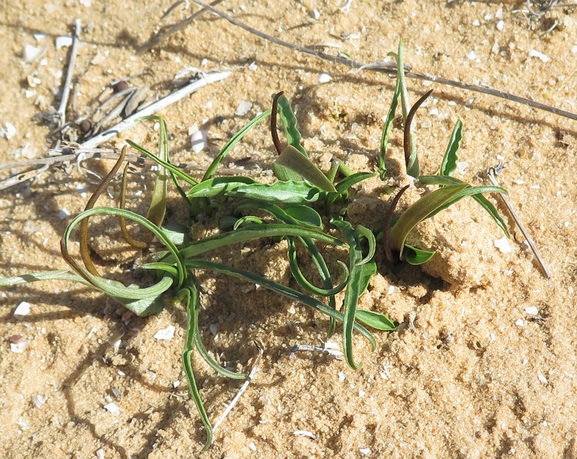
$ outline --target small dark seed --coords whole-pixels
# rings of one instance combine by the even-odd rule
[[[129,83],[123,79],[112,86],[113,89],[115,93],[119,92],[129,87]]]
[[[82,133],[85,134],[92,129],[93,125],[93,124],[90,120],[84,119],[79,124],[79,128]]]
[[[17,344],[23,341],[24,340],[24,336],[20,334],[17,334],[10,336],[8,339],[10,343]]]

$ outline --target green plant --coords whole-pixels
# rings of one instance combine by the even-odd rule
[[[196,351],[218,373],[228,378],[245,379],[247,374],[233,372],[224,368],[210,355],[201,340],[199,319],[200,287],[195,272],[202,270],[222,274],[255,284],[313,308],[329,317],[328,336],[333,335],[338,322],[342,323],[342,339],[346,361],[353,368],[359,368],[353,357],[353,333],[357,332],[366,338],[374,348],[377,342],[365,326],[384,331],[395,331],[395,324],[381,313],[358,308],[357,304],[377,270],[375,255],[377,243],[373,232],[361,225],[353,227],[344,213],[352,186],[374,175],[366,172],[354,172],[336,161],[326,175],[312,163],[302,145],[295,116],[286,97],[279,93],[273,97],[272,110],[260,114],[231,138],[207,169],[202,180],[198,181],[170,163],[166,123],[159,117],[147,117],[161,124],[158,156],[131,141],[126,142],[160,166],[153,191],[150,207],[146,217],[124,209],[126,178],[125,168],[120,208],[94,207],[98,198],[124,161],[126,146],[113,169],[90,198],[84,211],[70,221],[61,239],[61,253],[73,270],[35,273],[0,280],[0,286],[50,279],[72,280],[92,287],[111,297],[140,317],[159,313],[168,297],[184,303],[188,317],[186,338],[182,361],[191,394],[207,433],[206,447],[212,443],[213,429],[196,384],[191,355]],[[424,97],[410,111],[403,72],[399,72],[392,104],[383,129],[379,170],[381,177],[386,178],[385,160],[388,139],[399,98],[402,102],[405,124],[405,155],[408,172],[425,184],[434,184],[440,187],[411,206],[396,220],[392,216],[402,191],[395,197],[384,230],[385,250],[390,261],[404,259],[413,263],[424,263],[434,254],[411,247],[405,243],[407,235],[418,223],[470,194],[486,208],[506,232],[505,226],[494,208],[480,193],[505,191],[498,187],[472,187],[451,176],[455,169],[461,133],[460,122],[455,128],[438,176],[420,176],[411,120]],[[149,248],[152,253],[148,262],[139,267],[156,273],[156,284],[144,287],[124,284],[101,275],[91,259],[88,244],[89,218],[97,215],[118,216],[124,240],[138,248]],[[290,271],[300,290],[270,280],[260,275],[206,259],[206,254],[216,249],[262,238],[286,239]],[[278,156],[272,167],[277,181],[265,183],[243,176],[217,177],[215,173],[223,160],[252,128],[268,116],[271,116],[271,133]],[[164,225],[169,180],[188,204],[192,217],[234,204],[230,216],[222,221],[225,231],[215,236],[193,241],[187,241],[188,227],[176,232]],[[322,252],[332,246],[348,249],[348,261],[339,261],[340,272],[336,277],[332,274]],[[299,247],[303,248],[323,285],[313,285],[300,268]],[[125,227],[127,219],[149,231],[148,239],[136,241]],[[71,256],[71,237],[78,227],[82,265]],[[285,132],[288,145],[283,148],[277,133],[277,116]],[[402,70],[402,42],[395,57]],[[344,300],[338,305],[337,294],[344,290]],[[151,244],[153,235],[163,248]]]
[[[394,198],[385,222],[383,233],[385,256],[391,262],[406,261],[411,264],[418,265],[427,262],[434,256],[436,252],[419,249],[406,243],[407,236],[419,223],[433,216],[467,196],[473,197],[491,216],[504,233],[509,236],[507,226],[492,203],[483,196],[484,193],[508,193],[505,189],[495,186],[472,186],[452,176],[457,169],[458,152],[462,138],[462,123],[457,120],[444,155],[438,175],[430,176],[420,175],[415,136],[413,130],[412,121],[418,109],[432,92],[428,91],[409,109],[410,104],[404,76],[403,51],[403,43],[401,39],[397,53],[388,53],[397,61],[397,75],[396,86],[391,105],[385,121],[381,141],[379,160],[379,175],[383,180],[387,177],[386,160],[388,140],[392,127],[399,98],[401,99],[404,125],[403,143],[406,173],[424,185],[438,185],[439,188],[425,195],[406,209],[399,217],[393,218],[393,213],[400,198],[410,185],[403,187]]]
[[[333,334],[337,322],[343,322],[343,344],[346,359],[350,366],[357,369],[352,350],[353,332],[361,333],[375,348],[376,342],[364,325],[380,330],[392,331],[396,326],[383,314],[357,308],[357,304],[376,268],[374,257],[376,242],[372,232],[361,226],[355,228],[331,209],[336,202],[346,201],[349,187],[374,174],[353,173],[343,166],[334,168],[327,177],[309,160],[306,152],[301,146],[295,118],[285,97],[278,93],[273,102],[272,134],[280,154],[273,168],[279,180],[267,185],[246,177],[215,177],[214,173],[224,158],[251,128],[270,114],[270,110],[258,116],[232,138],[218,155],[199,182],[171,164],[169,158],[166,126],[161,117],[148,117],[160,123],[159,155],[154,154],[130,141],[130,145],[160,165],[147,218],[124,208],[124,190],[121,197],[121,208],[94,207],[98,198],[124,161],[125,146],[116,164],[91,197],[84,211],[72,219],[65,231],[61,243],[62,255],[73,270],[44,272],[0,280],[0,285],[13,285],[23,282],[56,279],[72,280],[88,285],[108,295],[139,316],[146,316],[157,313],[162,309],[167,295],[185,303],[188,315],[187,334],[182,359],[191,394],[207,432],[206,446],[212,443],[212,426],[197,388],[191,358],[196,350],[217,373],[229,378],[244,379],[247,374],[231,372],[217,363],[204,346],[200,338],[199,321],[199,286],[195,276],[196,270],[207,270],[257,284],[320,311],[330,319],[329,334]],[[88,247],[88,230],[89,218],[96,215],[119,216],[123,236],[128,243],[139,248],[149,247],[149,242],[134,240],[126,228],[126,220],[130,220],[149,231],[165,248],[153,253],[151,260],[139,268],[156,271],[158,280],[154,285],[145,287],[129,286],[102,276],[92,261]],[[302,291],[279,284],[254,273],[206,260],[202,257],[211,250],[262,238],[285,238],[288,243],[288,257],[291,271]],[[179,193],[188,203],[193,215],[223,206],[222,197],[236,202],[234,222],[231,231],[197,241],[185,242],[185,234],[172,231],[162,226],[165,212],[168,180],[172,181]],[[334,279],[317,243],[348,248],[349,263],[339,262],[342,271],[338,279]],[[306,249],[322,281],[322,287],[314,286],[301,271],[297,254],[298,244]],[[82,265],[70,255],[71,237],[76,228],[80,228],[79,235]],[[276,130],[276,115],[277,109],[290,145],[281,150]],[[343,308],[337,306],[336,294],[345,289]],[[312,207],[312,203],[319,203],[329,223]],[[336,237],[329,234],[329,226],[336,228],[342,236]],[[334,184],[334,179],[340,169],[345,178]],[[318,296],[328,298],[326,303],[319,300]],[[249,213],[255,209],[259,209],[259,215]],[[186,192],[180,182],[189,187]]]

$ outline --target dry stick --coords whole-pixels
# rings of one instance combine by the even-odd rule
[[[88,158],[101,154],[105,156],[100,150],[94,150],[98,146],[120,133],[134,126],[141,117],[149,116],[167,107],[185,97],[191,93],[205,86],[222,80],[230,76],[232,72],[222,72],[205,75],[202,79],[194,81],[194,82],[149,105],[140,111],[132,115],[106,131],[78,145],[78,150],[93,150],[85,153],[83,157]],[[72,160],[78,159],[78,153],[67,155],[62,155],[26,162],[12,163],[0,166],[0,169],[17,167],[21,167],[33,164],[43,164],[43,166],[37,169],[21,173],[0,182],[0,190],[19,184],[36,177],[46,169],[48,165],[60,164],[68,162]],[[63,151],[62,149],[51,149],[52,153],[59,153]],[[113,159],[119,156],[114,154]]]
[[[104,132],[83,142],[80,146],[84,148],[90,148],[95,147],[105,142],[123,131],[132,127],[137,123],[139,118],[149,116],[163,109],[185,97],[191,93],[205,86],[222,80],[230,76],[232,72],[228,71],[219,73],[207,74],[201,79],[196,81],[149,105],[140,111],[130,116]]]
[[[511,215],[528,243],[544,273],[545,277],[549,279],[551,276],[550,272],[547,266],[535,244],[524,225],[516,213],[512,205],[507,196],[503,194],[498,195],[502,199]],[[496,173],[496,168],[490,168],[487,172],[487,177],[494,186],[500,186],[495,177]]]
[[[160,30],[156,36],[155,36],[147,43],[141,47],[136,51],[136,54],[140,54],[145,52],[163,40],[167,37],[183,29],[195,20],[198,16],[207,11],[206,9],[201,9],[186,19],[176,24],[167,27]],[[215,6],[223,0],[216,0],[211,3],[211,6]],[[170,13],[168,10],[163,17]]]
[[[302,52],[330,62],[337,63],[361,70],[364,69],[382,72],[391,75],[395,75],[397,71],[395,62],[385,63],[363,64],[348,59],[340,56],[333,56],[284,41],[261,32],[245,24],[231,16],[205,3],[201,0],[193,0],[194,2],[218,15],[233,24],[259,37],[284,47]],[[577,121],[577,114],[560,109],[525,98],[484,86],[472,85],[425,73],[406,71],[405,73],[406,77],[434,82],[470,91],[486,94],[514,102],[520,103],[526,105]]]
[[[217,429],[224,420],[232,410],[239,400],[242,395],[246,390],[252,379],[255,375],[257,373],[261,358],[263,354],[263,350],[262,346],[258,343],[256,343],[258,350],[258,355],[252,369],[251,370],[244,383],[241,387],[236,395],[231,402],[226,408],[221,416],[215,423],[213,427],[213,433]]]
[[[60,105],[57,111],[59,118],[60,126],[66,125],[66,112],[74,69],[77,51],[81,28],[81,19],[76,19],[74,24],[75,28],[74,32],[71,52],[65,83],[62,92],[62,96]]]

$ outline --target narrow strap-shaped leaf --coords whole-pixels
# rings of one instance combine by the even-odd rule
[[[304,157],[309,157],[306,151],[300,142],[302,137],[297,128],[297,120],[292,110],[289,100],[282,94],[278,100],[278,113],[287,138],[287,143],[299,151]]]
[[[258,115],[232,137],[222,149],[215,158],[207,169],[203,177],[202,181],[204,181],[212,178],[214,174],[224,159],[232,150],[239,141],[257,124],[263,119],[271,114],[271,110],[266,110],[266,111]]]
[[[467,195],[471,196],[488,212],[507,237],[510,237],[507,225],[493,204],[486,198],[481,193],[497,193],[508,194],[507,190],[501,187],[493,186],[484,186],[482,187],[470,187],[466,189],[467,193],[456,196],[432,214],[429,217],[444,209],[458,200]],[[443,186],[455,184],[463,184],[464,182],[456,178],[448,176],[419,176],[419,181],[424,184],[434,184]]]
[[[201,183],[191,189],[188,194],[189,198],[223,196],[258,200],[270,203],[285,204],[297,204],[310,203],[324,200],[327,196],[327,192],[304,181],[290,181],[288,182],[278,181],[271,184],[264,184],[252,181],[252,179],[236,177],[218,177]]]
[[[356,312],[356,318],[358,321],[375,329],[383,331],[395,331],[396,329],[394,322],[393,322],[383,314],[378,312],[358,308]]]
[[[305,156],[299,151],[291,145],[288,145],[277,158],[274,164],[275,166],[275,172],[277,172],[277,167],[287,168],[294,172],[300,177],[308,181],[315,186],[327,192],[337,192],[331,181],[326,177],[324,173]]]
[[[427,195],[421,198],[404,211],[391,229],[389,235],[389,242],[391,250],[397,252],[402,260],[404,259],[402,252],[406,238],[411,230],[419,223],[448,201],[455,195],[468,187],[467,183],[448,186],[438,189]]]
[[[365,287],[366,277],[366,264],[361,264],[363,256],[359,239],[349,222],[339,219],[333,219],[331,224],[335,225],[348,242],[349,246],[349,280],[345,294],[344,302],[343,337],[343,345],[346,362],[354,369],[360,368],[361,364],[356,365],[353,355],[353,329],[356,323],[355,317],[358,300]]]
[[[126,287],[122,283],[94,275],[74,260],[69,253],[69,241],[72,230],[84,219],[94,215],[110,215],[121,216],[132,220],[143,226],[150,231],[167,247],[176,265],[177,279],[177,286],[182,285],[187,275],[183,261],[176,246],[164,235],[163,231],[143,216],[137,214],[127,210],[110,208],[94,208],[81,213],[70,222],[65,231],[61,243],[62,255],[72,268],[95,288],[111,297],[139,316],[144,316],[156,313],[162,308],[161,295],[173,286],[174,280],[173,276],[166,275],[153,286],[143,288],[130,286]]]
[[[335,287],[332,287],[332,282],[330,288],[326,289],[322,289],[313,285],[313,284],[308,281],[300,269],[297,258],[297,249],[293,238],[288,238],[288,243],[289,247],[288,252],[288,257],[291,273],[299,285],[304,289],[314,294],[322,296],[329,296],[337,294],[346,287],[348,280],[348,268],[343,262],[337,261],[343,270],[343,278],[340,284]]]
[[[385,120],[380,143],[380,150],[378,166],[379,174],[381,180],[385,180],[387,171],[386,164],[386,160],[389,136],[392,129],[396,110],[401,90],[401,79],[397,78],[394,92],[390,107]]]
[[[403,252],[405,259],[409,264],[414,265],[420,265],[425,263],[429,261],[436,253],[436,251],[428,251],[416,248],[410,245],[405,243]]]
[[[165,168],[175,175],[183,180],[187,183],[193,186],[199,183],[191,177],[180,169],[173,165],[165,161],[163,161],[155,155],[134,142],[126,138],[126,142],[131,146],[143,154],[147,157],[151,159],[161,166]]]
[[[457,168],[458,152],[462,138],[462,123],[459,119],[455,125],[442,161],[440,171],[440,175],[445,176],[452,176]]]
[[[212,250],[236,243],[240,243],[263,238],[292,236],[309,238],[341,246],[346,244],[337,238],[319,231],[316,231],[309,228],[283,224],[269,224],[267,225],[257,225],[244,227],[232,232],[222,234],[190,243],[179,248],[180,256],[185,259],[194,257]]]
[[[47,271],[25,274],[17,276],[0,279],[0,287],[6,287],[26,283],[49,280],[63,280],[77,282],[84,284],[84,285],[92,287],[92,284],[87,280],[81,276],[69,270],[57,270],[53,271]]]
[[[344,315],[338,311],[315,299],[291,288],[252,273],[222,264],[203,260],[194,259],[186,262],[187,266],[191,269],[202,269],[217,272],[249,282],[254,283],[286,297],[304,304],[338,321],[343,321]],[[368,340],[375,349],[376,341],[370,332],[365,328],[359,324],[354,323],[353,328]]]
[[[195,336],[199,334],[198,314],[198,310],[200,302],[199,290],[193,282],[179,292],[180,299],[186,299],[188,320],[187,325],[187,330],[184,350],[182,354],[182,361],[190,392],[207,435],[207,438],[203,450],[205,450],[213,443],[213,429],[198,389],[192,365],[192,356],[194,351],[195,341]]]
[[[370,178],[376,175],[372,173],[360,172],[359,173],[355,173],[346,177],[337,184],[335,186],[337,193],[341,194],[348,190],[352,186],[362,181]]]

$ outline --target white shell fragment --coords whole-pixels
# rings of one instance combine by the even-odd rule
[[[296,436],[308,437],[314,440],[316,438],[314,434],[312,432],[303,430],[297,430],[292,433]]]
[[[318,82],[322,84],[330,82],[332,79],[331,75],[327,73],[322,73],[319,75]]]
[[[160,340],[172,340],[174,336],[176,328],[174,326],[170,325],[167,328],[159,330],[154,336],[155,339]]]
[[[23,320],[26,315],[30,314],[31,309],[30,304],[31,303],[25,302],[21,302],[16,308],[14,311],[13,316],[18,320]]]
[[[508,253],[512,252],[512,249],[506,236],[502,238],[494,241],[495,246],[500,252],[504,253]]]
[[[70,211],[65,208],[64,208],[60,210],[58,215],[61,220],[63,220],[70,216],[71,215]]]
[[[68,47],[72,45],[74,39],[70,36],[57,36],[55,40],[55,45],[57,50],[59,50],[64,47]]]
[[[523,319],[518,319],[517,321],[516,319],[515,325],[519,326],[520,327],[526,326],[525,325],[525,323]]]
[[[23,52],[23,56],[25,63],[29,63],[33,62],[39,58],[45,53],[49,46],[46,45],[42,47],[35,47],[31,45],[26,45]]]
[[[41,395],[37,394],[32,396],[31,401],[34,407],[37,408],[43,407],[41,406],[44,405],[48,398]]]
[[[250,110],[252,107],[252,103],[247,101],[241,101],[237,107],[235,111],[235,115],[238,116],[243,116],[247,114]]]
[[[192,132],[189,130],[191,142],[191,147],[194,152],[197,153],[201,152],[203,149],[208,148],[208,131],[204,130],[198,130],[195,126],[193,127],[197,129]]]
[[[4,137],[9,140],[16,134],[16,128],[11,123],[7,122],[5,124],[5,128],[2,128],[2,126],[0,126],[0,136]]]
[[[539,381],[543,383],[544,384],[548,384],[548,382],[547,378],[543,375],[542,374],[538,374],[538,377]]]
[[[118,416],[120,413],[120,409],[118,405],[116,403],[112,402],[103,406],[104,408],[112,414],[116,416]]]
[[[30,344],[30,340],[23,340],[16,343],[10,343],[10,350],[15,353],[22,353],[28,348]]]
[[[525,312],[530,315],[535,315],[535,316],[539,314],[538,308],[535,306],[530,306],[525,309]]]
[[[532,50],[529,51],[529,57],[535,57],[539,59],[544,63],[545,63],[549,62],[550,58],[546,55],[538,51],[532,49]]]
[[[371,453],[371,449],[369,448],[361,448],[359,451],[362,457],[367,456]]]

